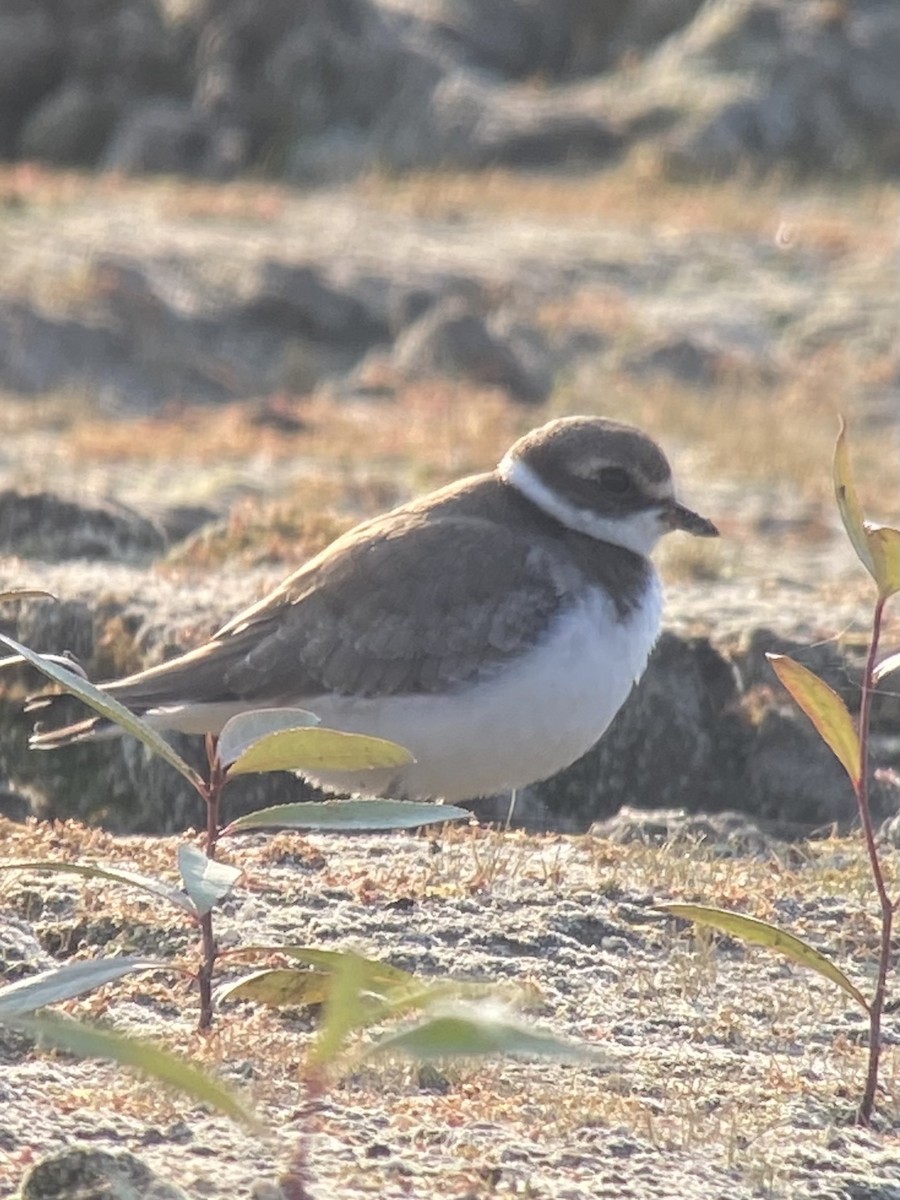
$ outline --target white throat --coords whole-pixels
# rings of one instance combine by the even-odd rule
[[[497,467],[500,477],[543,511],[569,528],[592,538],[619,546],[647,558],[666,530],[658,510],[651,508],[623,516],[604,516],[571,503],[545,484],[531,468],[519,458],[507,453]]]

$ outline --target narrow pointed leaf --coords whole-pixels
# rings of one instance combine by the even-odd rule
[[[676,903],[659,906],[664,912],[715,928],[730,935],[775,951],[803,966],[814,971],[839,987],[868,1013],[869,1005],[865,998],[844,973],[829,958],[792,934],[759,919],[708,906]]]
[[[475,1007],[468,1006],[460,1011],[434,1015],[405,1030],[384,1038],[367,1052],[367,1056],[400,1053],[425,1061],[453,1057],[511,1056],[531,1059],[538,1058],[597,1064],[606,1061],[606,1057],[594,1048],[493,1014],[487,1006],[483,1012]]]
[[[522,988],[504,988],[495,983],[451,979],[423,980],[413,973],[396,967],[381,960],[362,958],[365,970],[365,991],[371,997],[379,998],[385,1002],[382,1009],[385,1016],[450,1000],[482,1000],[486,995],[512,1003],[522,1000]],[[347,952],[289,945],[277,947],[248,947],[249,952],[276,951],[325,973],[335,972]]]
[[[187,892],[200,915],[207,914],[215,904],[226,896],[242,873],[239,869],[210,859],[199,849],[189,844],[185,844],[178,847],[178,865]]]
[[[345,832],[400,829],[471,818],[467,810],[452,806],[388,800],[349,800],[344,801],[306,802],[277,806],[247,814],[230,823],[222,832],[226,835],[248,830],[268,828],[290,828]]]
[[[273,1007],[306,1006],[324,1003],[331,988],[331,975],[316,970],[289,968],[273,968],[257,971],[224,985],[216,990],[216,1000],[237,1000],[252,1001]]]
[[[900,651],[884,659],[875,666],[873,673],[873,682],[877,685],[886,677],[900,669]]]
[[[230,766],[252,745],[273,732],[319,725],[319,718],[306,710],[295,708],[274,708],[257,710],[239,714],[227,722],[219,735],[216,750],[220,764],[225,767]]]
[[[89,864],[43,860],[0,863],[0,872],[15,870],[29,870],[55,872],[65,874],[75,874],[90,878],[103,879],[136,887],[155,897],[164,899],[194,916],[198,913],[191,900],[181,890],[156,879],[135,872]]]
[[[172,969],[171,964],[161,961],[135,957],[96,959],[72,963],[36,974],[0,988],[0,1021],[10,1021],[44,1006],[64,1001],[92,991],[105,984],[138,970]]]
[[[842,699],[831,687],[801,664],[786,656],[768,653],[767,657],[780,681],[815,727],[820,736],[840,761],[855,787],[860,779],[862,770],[859,738],[853,721]]]
[[[16,1025],[44,1042],[82,1057],[98,1058],[135,1069],[143,1075],[172,1087],[199,1103],[207,1104],[227,1116],[248,1126],[261,1137],[266,1135],[265,1129],[258,1119],[226,1088],[181,1058],[143,1041],[48,1013],[17,1021]]]
[[[366,984],[369,989],[382,991],[386,994],[392,990],[419,986],[417,978],[413,973],[395,967],[380,960],[370,959],[353,954],[365,967]],[[331,973],[338,970],[348,951],[332,951],[311,947],[288,946],[279,948],[279,952],[324,972]]]
[[[197,772],[156,732],[116,700],[70,669],[62,667],[5,635],[0,634],[0,640],[46,676],[59,684],[68,692],[74,695],[103,717],[111,721],[136,738],[177,770],[196,788],[202,791],[203,781]]]
[[[864,525],[862,509],[857,496],[853,479],[846,436],[846,426],[842,417],[835,447],[833,461],[833,475],[835,495],[838,508],[848,536],[861,563],[877,581],[876,571]]]
[[[366,990],[372,994],[385,998],[421,992],[423,985],[417,976],[383,961],[360,956],[351,951],[334,951],[317,948],[288,945],[253,945],[239,948],[233,952],[234,956],[254,956],[280,954],[310,967],[326,978],[340,969],[348,953],[364,966]],[[452,985],[458,989],[468,985]]]
[[[381,961],[362,957],[347,951],[333,951],[310,947],[275,945],[252,945],[229,952],[229,957],[269,955],[276,952],[311,967],[310,971],[262,971],[247,977],[248,991],[244,991],[243,980],[225,986],[216,994],[221,998],[259,999],[262,1003],[283,1004],[310,1004],[322,1001],[331,986],[331,977],[342,968],[348,953],[353,955],[361,971],[356,1026],[361,1028],[416,1011],[454,1002],[493,1000],[515,1003],[521,1000],[522,989],[500,988],[496,984],[454,980],[423,981],[414,974]],[[315,975],[320,983],[307,982],[308,977]],[[289,975],[298,975],[302,978],[295,983]],[[258,997],[255,992],[258,985],[262,989]],[[272,979],[262,979],[269,973]]]
[[[355,771],[399,767],[414,761],[409,751],[395,743],[383,739],[318,727],[276,731],[256,741],[232,763],[228,770],[229,777],[242,774],[273,771],[331,772]]]

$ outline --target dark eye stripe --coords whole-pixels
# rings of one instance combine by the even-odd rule
[[[600,470],[598,480],[601,487],[608,494],[619,496],[623,496],[634,490],[633,480],[623,468],[615,467],[610,467]]]

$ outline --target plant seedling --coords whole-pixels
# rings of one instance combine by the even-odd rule
[[[859,1124],[870,1124],[877,1091],[882,1040],[881,1027],[887,992],[887,979],[892,960],[892,931],[900,900],[889,895],[875,835],[868,790],[870,770],[869,738],[873,693],[882,679],[900,667],[900,653],[879,661],[879,648],[886,602],[900,590],[900,530],[865,521],[852,478],[845,426],[842,420],[834,452],[833,475],[836,501],[847,534],[857,556],[875,583],[876,592],[868,650],[862,680],[859,713],[855,723],[841,697],[805,666],[785,655],[767,655],[776,675],[847,772],[855,795],[880,910],[881,932],[875,987],[869,1001],[834,962],[799,939],[773,925],[751,917],[701,905],[675,904],[661,905],[662,911],[710,926],[777,951],[822,975],[849,995],[866,1012],[869,1023],[868,1059],[864,1089],[857,1113]]]

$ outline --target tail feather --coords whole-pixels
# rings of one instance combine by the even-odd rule
[[[233,713],[253,706],[229,682],[229,669],[240,663],[264,633],[264,621],[252,627],[212,640],[176,658],[117,680],[100,683],[98,687],[140,717],[165,713],[167,718],[156,727],[192,734],[218,729]],[[114,736],[121,732],[115,725],[99,716],[73,721],[72,697],[64,693],[42,691],[26,699],[25,711],[40,714],[29,744],[36,749],[55,749],[78,742]],[[266,698],[262,698],[256,706],[265,706]]]
[[[52,750],[85,741],[92,741],[105,736],[115,736],[117,731],[115,726],[99,716],[85,719],[79,722],[53,729],[44,730],[41,723],[36,724],[35,731],[29,739],[29,748],[37,750]]]
[[[229,661],[231,657],[216,642],[206,644],[177,658],[117,680],[96,685],[140,717],[150,710],[175,704],[189,704],[228,698],[228,689],[223,678],[221,660]],[[42,691],[27,697],[23,711],[39,715],[29,745],[35,749],[57,749],[74,743],[116,736],[122,732],[114,724],[99,716],[73,721],[75,701],[67,692]]]

